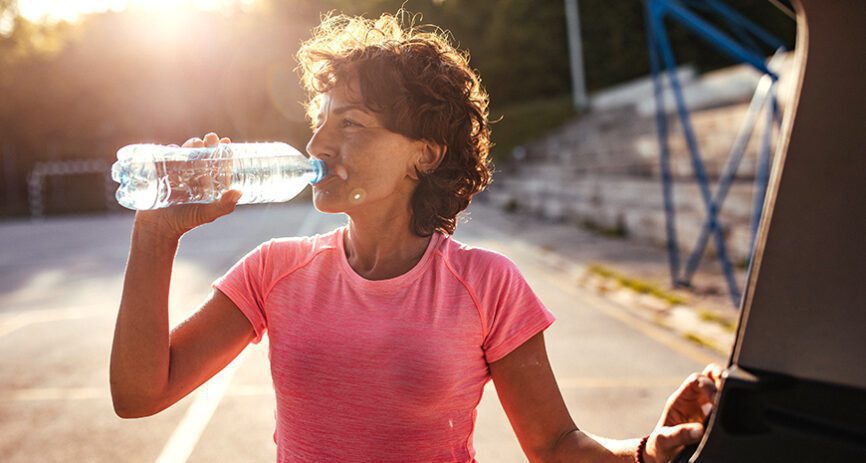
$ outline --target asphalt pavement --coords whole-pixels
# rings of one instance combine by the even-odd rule
[[[124,421],[113,414],[108,387],[109,353],[132,227],[132,214],[119,214],[48,218],[37,222],[24,219],[0,222],[0,461],[8,462],[274,462],[274,396],[269,373],[266,342],[248,347],[235,362],[193,394],[154,417]],[[465,243],[501,251],[514,260],[538,295],[559,319],[545,334],[552,366],[569,410],[580,429],[614,438],[640,437],[652,430],[666,398],[688,374],[721,357],[632,315],[628,308],[577,285],[571,277],[541,258],[532,245],[481,218],[495,213],[475,204],[476,218],[460,225],[455,237]],[[170,299],[170,317],[174,325],[192,313],[210,292],[210,283],[253,247],[273,237],[325,232],[344,223],[345,216],[319,214],[305,201],[293,203],[239,207],[234,213],[184,236],[175,262]],[[526,461],[498,401],[493,385],[489,383],[479,408],[475,437],[478,461],[502,463]]]

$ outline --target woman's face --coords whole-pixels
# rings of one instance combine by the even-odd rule
[[[316,127],[306,147],[308,154],[326,162],[329,174],[325,179],[313,186],[314,205],[320,211],[330,213],[347,212],[372,204],[391,210],[396,206],[406,205],[417,181],[414,177],[414,165],[422,147],[422,143],[386,129],[377,115],[363,105],[359,92],[351,85],[342,85],[320,96],[322,100]]]

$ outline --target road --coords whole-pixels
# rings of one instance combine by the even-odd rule
[[[266,342],[250,347],[222,373],[181,402],[154,417],[124,421],[113,415],[108,386],[109,353],[132,225],[131,213],[45,219],[39,222],[22,220],[0,222],[0,459],[5,462],[274,462],[274,398],[269,375]],[[665,399],[687,375],[715,358],[658,329],[631,318],[619,307],[583,290],[538,257],[527,244],[475,219],[460,225],[455,237],[468,244],[497,250],[513,258],[535,291],[559,319],[545,334],[552,365],[571,414],[581,429],[613,438],[639,437],[652,430]],[[170,299],[172,325],[187,317],[208,294],[212,282],[254,246],[270,238],[328,231],[345,222],[344,216],[319,214],[304,202],[279,205],[241,206],[235,213],[185,235],[175,262]],[[508,463],[526,461],[498,401],[493,385],[489,383],[479,408],[475,439],[479,462]]]

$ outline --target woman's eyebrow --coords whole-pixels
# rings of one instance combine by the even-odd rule
[[[372,113],[362,105],[350,104],[344,106],[338,107],[333,109],[333,114],[338,115],[342,114],[351,110],[356,110],[366,113],[364,114],[372,115]]]

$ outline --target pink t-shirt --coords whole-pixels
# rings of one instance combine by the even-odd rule
[[[271,370],[277,401],[275,440],[279,462],[474,462],[473,433],[477,407],[485,385],[490,379],[488,364],[500,359],[554,322],[554,317],[542,304],[509,258],[495,252],[465,245],[444,234],[434,234],[421,261],[407,273],[391,279],[371,281],[356,274],[344,256],[344,227],[320,236],[272,239],[252,250],[213,285],[230,298],[249,319],[256,333],[256,343],[268,332]]]

